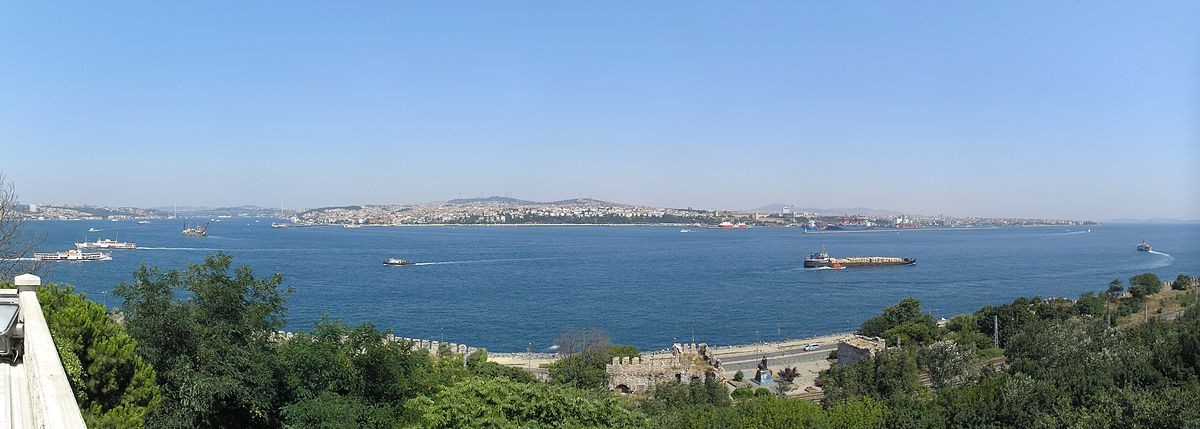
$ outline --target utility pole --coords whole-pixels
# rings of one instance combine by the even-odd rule
[[[994,315],[994,328],[993,332],[994,336],[994,343],[995,341],[997,347],[1000,347],[1000,343],[998,338],[999,330],[998,319],[998,315]]]
[[[1149,314],[1148,310],[1149,308],[1149,304],[1147,301],[1144,306],[1144,322],[1148,322],[1149,318]]]

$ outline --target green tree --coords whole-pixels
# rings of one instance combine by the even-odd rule
[[[910,325],[892,332],[917,335],[928,340],[938,328],[931,314],[921,312],[920,302],[916,298],[906,297],[899,301],[896,305],[885,307],[882,314],[866,321],[862,324],[858,332],[861,335],[877,337],[882,336],[889,330],[906,325]]]
[[[876,353],[874,357],[861,360],[851,365],[835,365],[820,374],[820,379],[825,395],[823,403],[829,406],[859,397],[870,397],[885,399],[895,395],[911,394],[921,389],[918,367],[915,358],[909,350],[893,348]]]
[[[611,345],[607,335],[595,327],[586,329],[569,331],[562,334],[555,343],[560,354],[570,354],[550,365],[549,374],[554,383],[566,385],[582,389],[605,390],[607,383],[606,365],[612,362],[613,357],[636,357],[641,355],[636,347],[628,345]]]
[[[272,333],[283,326],[285,291],[280,288],[281,278],[278,274],[262,279],[255,277],[250,267],[242,266],[230,273],[232,258],[223,253],[206,258],[203,264],[189,266],[187,270],[162,273],[142,267],[135,273],[133,282],[119,284],[115,294],[124,298],[125,322],[130,335],[138,340],[138,350],[157,371],[165,402],[147,420],[147,426],[156,427],[269,427],[277,422],[274,346],[270,340]],[[187,297],[183,302],[175,300],[176,292]]]
[[[71,286],[46,285],[38,289],[37,295],[50,330],[70,378],[72,387],[86,422],[90,427],[141,427],[148,413],[157,407],[160,397],[154,369],[135,352],[138,343],[129,336],[125,329],[110,318],[103,306],[75,293]]]
[[[1104,299],[1094,293],[1089,291],[1080,295],[1074,306],[1074,310],[1075,314],[1097,317],[1105,314],[1105,304]]]
[[[963,381],[968,371],[969,366],[974,359],[974,346],[964,346],[954,341],[940,341],[920,349],[917,353],[917,360],[919,368],[923,369],[929,376],[932,384],[935,388],[940,388]]]
[[[554,383],[582,389],[605,390],[607,383],[606,365],[612,362],[608,348],[588,350],[560,359],[549,366],[549,374]]]
[[[1188,290],[1191,286],[1194,280],[1189,276],[1185,274],[1180,274],[1172,283],[1172,290]]]
[[[1139,299],[1148,296],[1158,293],[1162,289],[1163,283],[1159,277],[1153,273],[1144,273],[1131,278],[1129,282],[1130,286],[1129,291],[1134,297]]]
[[[1015,300],[1010,304],[998,306],[987,306],[983,307],[975,313],[980,333],[992,338],[995,334],[995,321],[999,321],[999,347],[1006,347],[1007,341],[1014,333],[1020,331],[1026,325],[1038,319],[1031,309],[1032,300],[1022,297]]]
[[[647,423],[644,416],[625,407],[623,401],[607,393],[587,393],[569,388],[538,383],[520,383],[505,379],[485,379],[471,378],[454,383],[429,396],[421,396],[409,402],[406,407],[417,416],[418,426],[428,428],[511,427],[540,428],[581,427],[632,427],[643,426]]]

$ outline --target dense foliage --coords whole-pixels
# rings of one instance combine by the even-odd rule
[[[248,266],[231,270],[232,258],[221,253],[183,271],[161,272],[143,267],[134,274],[134,282],[118,285],[117,294],[124,298],[125,320],[130,334],[139,340],[137,350],[159,374],[164,402],[146,418],[147,427],[328,427],[491,427],[518,424],[530,427],[591,426],[639,426],[645,418],[608,393],[586,392],[570,387],[538,384],[529,372],[488,362],[483,349],[464,357],[443,350],[435,355],[413,348],[411,343],[389,339],[389,332],[366,323],[352,328],[336,320],[322,319],[309,331],[287,339],[274,334],[284,323],[286,291],[278,275],[257,279]],[[603,355],[636,355],[636,348],[608,345],[604,336]]]
[[[134,282],[119,284],[115,293],[123,298],[127,329],[138,341],[138,349],[157,372],[167,406],[157,408],[147,421],[151,427],[260,427],[272,425],[276,419],[274,350],[269,340],[271,333],[283,326],[285,292],[279,289],[280,276],[257,280],[248,266],[239,268],[230,276],[231,257],[219,254],[182,272],[174,271],[163,273],[142,267],[134,275]],[[176,294],[187,296],[185,301],[175,300]]]
[[[869,397],[887,404],[884,427],[1200,427],[1200,355],[1200,308],[1191,308],[1174,320],[1159,320],[1113,328],[1101,315],[1107,303],[1094,293],[1085,293],[1076,302],[1060,299],[1020,298],[1009,304],[982,308],[973,315],[956,317],[948,323],[941,340],[926,346],[912,345],[888,350],[852,365],[836,365],[822,375],[826,407]],[[1162,282],[1151,275],[1139,275],[1130,280],[1131,289],[1140,290],[1127,300],[1140,302],[1161,290]],[[987,342],[970,339],[975,331],[991,336],[997,320],[1004,360],[987,360]],[[1113,282],[1110,296],[1119,292],[1120,282]]]
[[[111,319],[102,306],[74,292],[73,288],[47,284],[37,290],[38,299],[86,423],[92,428],[119,427],[141,427],[149,411],[155,409],[160,399],[155,371],[135,350],[137,343],[122,327]]]

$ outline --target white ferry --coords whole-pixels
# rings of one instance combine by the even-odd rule
[[[136,247],[135,243],[118,241],[113,239],[99,239],[93,242],[76,242],[75,245],[77,249],[87,249],[91,248],[100,249],[135,249]]]
[[[108,261],[112,259],[110,253],[94,252],[83,252],[76,250],[70,250],[63,252],[34,253],[34,258],[41,261]]]

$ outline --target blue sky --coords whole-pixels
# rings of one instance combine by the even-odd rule
[[[1078,218],[1200,217],[1200,2],[900,2],[203,2],[6,3],[0,14],[0,166],[26,201],[158,206],[177,204],[311,207],[355,203],[402,203],[487,195],[557,200],[579,196],[663,206],[751,208],[779,201],[821,207],[878,207],[915,213]]]

